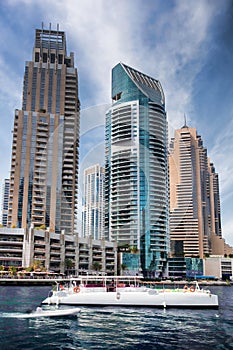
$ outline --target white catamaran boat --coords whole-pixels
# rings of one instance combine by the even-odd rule
[[[140,277],[116,276],[106,276],[102,277],[90,276],[83,276],[79,278],[72,279],[68,285],[60,284],[58,282],[56,290],[50,291],[49,295],[46,299],[42,301],[42,304],[73,305],[100,306],[119,306],[148,307],[156,307],[209,308],[218,308],[218,296],[207,290],[200,289],[197,281],[195,286],[173,289],[155,289],[141,284],[140,281],[142,281]]]

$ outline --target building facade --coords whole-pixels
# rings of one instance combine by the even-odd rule
[[[208,181],[209,179],[208,188],[208,208],[209,206],[208,225],[209,227],[211,232],[219,237],[222,237],[221,220],[220,196],[219,189],[219,180],[218,175],[215,171],[215,168],[213,162],[212,164],[208,158]]]
[[[8,219],[8,227],[28,228],[32,225],[36,227],[49,227],[51,231],[57,231],[64,230],[68,233],[74,232],[77,203],[77,189],[79,130],[79,120],[78,77],[77,70],[74,65],[74,53],[67,54],[65,32],[57,30],[46,30],[42,28],[35,31],[35,42],[31,61],[26,62],[23,87],[22,109],[15,112],[13,136]]]
[[[83,200],[82,217],[82,233],[83,237],[87,237],[91,235],[93,239],[100,239],[104,237],[104,188],[105,172],[104,168],[97,164],[84,170]]]
[[[105,234],[107,239],[116,240],[119,246],[127,244],[139,251],[140,268],[145,276],[157,276],[163,273],[168,250],[168,193],[167,138],[167,125],[164,95],[160,82],[132,68],[120,63],[112,69],[112,107],[106,112],[106,141],[105,194]]]
[[[0,264],[7,268],[8,266],[22,267],[26,268],[32,266],[35,262],[39,262],[43,268],[47,271],[51,270],[57,273],[64,273],[71,272],[76,275],[81,274],[104,274],[115,275],[117,272],[117,246],[115,242],[108,242],[104,240],[95,240],[91,237],[83,238],[73,235],[65,234],[65,232],[57,233],[31,228],[27,229],[5,228],[0,228]]]
[[[10,180],[5,178],[2,187],[2,213],[1,224],[5,227],[7,226],[8,208],[9,194],[10,184]]]
[[[168,272],[168,277],[176,279],[178,279],[195,278],[197,276],[203,275],[203,259],[197,258],[172,257],[174,258],[168,258],[168,266],[167,264]]]
[[[0,265],[8,267],[9,266],[22,267],[23,265],[23,258],[24,244],[25,230],[23,229],[18,229],[0,228]]]
[[[231,254],[231,257],[215,256],[214,255],[205,259],[204,260],[204,269],[205,275],[210,275],[220,279],[227,280],[233,280],[233,259]]]
[[[170,184],[170,229],[171,249],[174,255],[188,257],[198,257],[202,258],[206,255],[211,254],[211,246],[212,234],[221,237],[220,201],[218,181],[218,176],[215,172],[214,166],[210,161],[207,155],[207,150],[203,147],[203,143],[201,137],[197,133],[195,128],[191,128],[185,125],[182,128],[175,131],[175,136],[171,142],[169,160]]]

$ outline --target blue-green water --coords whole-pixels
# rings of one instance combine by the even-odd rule
[[[29,309],[34,310],[48,294],[50,287],[10,287],[0,286],[0,350],[31,349],[92,349],[157,350],[164,349],[168,350],[193,349],[203,350],[222,349],[233,349],[233,287],[210,287],[211,291],[219,295],[220,306],[218,310],[166,309],[168,310],[145,308],[91,308],[83,307],[78,318],[56,318],[26,319],[12,318],[14,314],[27,312]]]

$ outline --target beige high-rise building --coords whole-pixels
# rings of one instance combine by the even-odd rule
[[[202,258],[207,254],[211,254],[211,240],[212,235],[221,237],[220,201],[219,192],[218,176],[215,172],[214,166],[210,161],[207,155],[207,151],[204,147],[201,137],[198,135],[196,129],[184,125],[182,128],[175,131],[175,137],[171,140],[169,159],[170,183],[170,232],[171,250],[173,254],[188,257],[198,257]]]
[[[74,53],[67,54],[65,32],[57,30],[47,30],[43,28],[35,30],[35,42],[31,61],[25,63],[25,69],[23,89],[22,109],[15,112],[13,136],[8,222],[9,227],[27,228],[32,225],[36,227],[46,226],[52,231],[58,232],[64,230],[68,233],[74,233],[77,199],[78,150],[79,142],[79,123],[80,119],[79,112],[80,106],[78,96],[78,77],[77,70],[74,65]]]

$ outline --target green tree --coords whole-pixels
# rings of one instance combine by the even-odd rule
[[[33,270],[33,266],[30,266],[25,269],[27,272],[32,272]]]
[[[74,260],[67,258],[66,260],[65,258],[64,266],[65,264],[65,268],[67,275],[70,271],[71,269],[72,271],[75,266],[75,264]]]
[[[122,265],[121,263],[121,270],[123,273],[126,269],[127,271],[128,266],[127,265],[123,263]]]
[[[9,269],[11,275],[14,276],[16,275],[17,269],[15,266],[10,266]]]
[[[138,253],[138,248],[136,246],[132,246],[134,247],[131,247],[131,253],[135,253],[134,254]]]
[[[96,271],[100,271],[101,269],[101,264],[98,262],[93,262],[92,267],[92,269]]]
[[[43,267],[43,265],[42,261],[38,260],[34,260],[32,266],[32,267],[34,271],[38,270],[36,271],[40,270],[41,271]]]
[[[44,225],[42,225],[35,227],[35,230],[46,230],[46,225],[42,224]]]

